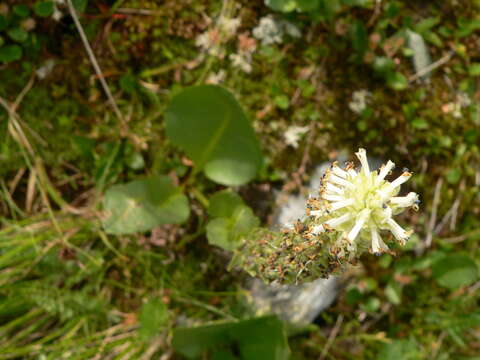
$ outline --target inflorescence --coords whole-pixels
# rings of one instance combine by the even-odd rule
[[[244,246],[236,252],[232,265],[240,265],[252,275],[262,278],[265,282],[296,283],[312,281],[322,277],[327,277],[357,262],[360,256],[367,251],[378,255],[385,252],[392,253],[384,240],[387,232],[393,234],[393,238],[401,245],[405,245],[413,231],[402,228],[393,218],[408,208],[418,210],[419,199],[417,193],[411,192],[404,196],[399,196],[400,186],[413,175],[405,168],[401,175],[391,182],[386,179],[396,165],[390,160],[378,170],[370,171],[365,149],[359,149],[356,155],[362,165],[358,172],[350,161],[343,169],[335,161],[323,176],[318,196],[308,198],[307,203],[306,216],[287,229],[278,232],[262,229],[252,233],[252,237],[245,241]]]

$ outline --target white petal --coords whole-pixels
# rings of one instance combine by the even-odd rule
[[[391,197],[391,193],[395,189],[389,186],[383,186],[381,189],[377,190],[376,191],[376,192],[380,197],[383,203],[386,200]]]
[[[361,163],[362,167],[362,169],[366,175],[370,173],[370,171],[366,154],[366,150],[362,148],[361,147],[357,153],[355,153],[355,154]]]
[[[331,206],[330,210],[333,211],[337,210],[344,207],[352,205],[354,203],[354,199],[347,199],[347,200],[336,202],[331,204]]]
[[[388,163],[381,166],[379,174],[377,178],[377,183],[380,183],[389,173],[395,166],[395,164],[391,161],[390,160],[387,162]]]
[[[350,242],[353,242],[358,235],[360,231],[365,223],[368,217],[369,213],[369,211],[363,210],[362,211],[356,221],[354,226],[350,231],[347,237]]]
[[[352,213],[347,213],[337,218],[333,218],[325,222],[326,225],[333,227],[331,228],[335,228],[339,225],[349,220],[353,217],[351,214]]]
[[[350,182],[337,176],[333,174],[328,177],[328,181],[340,185],[350,188],[352,188],[354,185]]]
[[[409,180],[409,178],[413,175],[409,172],[403,172],[399,177],[392,182],[390,183],[390,187],[396,188],[397,187]]]
[[[371,228],[372,242],[372,252],[376,254],[381,252],[381,250],[388,250],[388,246],[384,243],[380,236],[378,232],[375,228]]]
[[[350,169],[347,171],[350,176],[352,179],[356,177],[358,175],[356,171],[354,169]]]
[[[393,219],[389,219],[388,218],[387,223],[389,226],[391,231],[395,237],[395,238],[401,242],[404,242],[408,237],[408,235],[406,231],[397,223]]]
[[[342,201],[346,199],[343,196],[339,195],[324,194],[323,193],[322,198],[329,201]]]
[[[377,230],[375,229],[371,229],[372,241],[372,250],[375,254],[380,252],[380,245],[379,241],[380,237]]]
[[[415,192],[410,192],[410,193],[403,197],[391,197],[390,202],[398,207],[409,207],[415,204],[418,200],[418,194],[414,193]]]
[[[332,172],[336,175],[343,178],[347,178],[348,177],[348,173],[339,167],[335,165],[332,168]]]
[[[326,190],[337,194],[343,194],[343,190],[340,188],[330,183],[327,183],[325,187]]]
[[[310,211],[310,216],[312,216],[319,217],[324,215],[324,211],[322,210],[312,210],[314,211]]]
[[[314,234],[319,234],[325,231],[325,227],[324,229],[323,225],[318,225],[313,227],[312,232]]]

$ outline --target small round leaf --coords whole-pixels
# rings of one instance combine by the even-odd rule
[[[462,254],[453,254],[442,257],[432,265],[432,274],[439,285],[451,289],[455,289],[464,286],[470,285],[478,279],[478,269],[476,264],[469,256]]]

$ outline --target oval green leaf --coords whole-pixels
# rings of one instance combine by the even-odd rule
[[[129,234],[151,230],[154,227],[166,224],[177,224],[186,221],[189,215],[189,206],[187,197],[182,193],[180,189],[172,185],[171,181],[167,176],[135,181],[121,185],[114,185],[106,192],[103,204],[107,217],[103,220],[103,225],[107,233],[118,234]]]
[[[230,190],[223,190],[216,193],[210,198],[208,212],[209,216],[216,217],[232,217],[233,213],[237,207],[244,204],[242,198],[236,193]]]
[[[399,72],[396,72],[392,71],[387,74],[387,85],[391,88],[398,91],[406,89],[408,86],[408,81],[404,75]]]
[[[203,171],[208,178],[220,184],[231,186],[242,185],[253,179],[261,165],[262,159],[260,148],[253,129],[243,110],[230,92],[220,86],[210,85],[202,85],[187,88],[173,98],[166,112],[166,133],[173,144],[181,148],[193,161],[198,169]]]
[[[155,335],[160,334],[162,330],[168,322],[169,318],[169,314],[168,309],[164,302],[157,298],[153,298],[141,306],[139,318],[140,325],[139,332],[140,337],[145,340],[148,340]]]
[[[207,225],[207,236],[209,244],[218,246],[226,250],[232,251],[242,244],[242,236],[246,235],[247,233],[258,226],[260,222],[253,212],[252,209],[245,205],[239,205],[234,210],[230,217],[221,217],[211,220]]]
[[[54,2],[52,1],[40,1],[35,4],[34,7],[35,14],[41,17],[48,17],[52,15],[55,9]]]
[[[13,62],[14,61],[19,60],[22,56],[22,52],[23,54],[22,48],[18,45],[7,45],[0,48],[0,62],[5,63]]]
[[[455,289],[463,286],[467,286],[478,280],[478,269],[476,264],[469,256],[461,254],[453,254],[442,257],[432,265],[432,274],[439,285],[451,289]]]

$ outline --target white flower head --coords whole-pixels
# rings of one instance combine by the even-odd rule
[[[352,100],[348,105],[351,111],[357,114],[361,114],[366,108],[371,97],[371,93],[367,90],[363,89],[362,90],[358,90],[353,93],[352,96]]]
[[[263,45],[271,45],[275,43],[281,43],[283,39],[283,30],[281,25],[271,16],[266,16],[261,18],[258,26],[253,29],[253,33],[254,37],[261,41]]]
[[[385,178],[395,166],[393,162],[389,161],[378,170],[370,171],[365,149],[360,149],[356,154],[362,166],[360,170],[356,171],[352,163],[347,163],[346,168],[341,169],[335,161],[322,180],[320,191],[320,201],[325,211],[315,209],[309,213],[321,214],[322,224],[327,230],[334,230],[340,233],[338,241],[346,244],[349,251],[356,249],[361,244],[368,244],[369,249],[376,254],[388,251],[388,246],[382,241],[381,231],[390,231],[400,244],[404,245],[413,231],[404,230],[392,217],[410,207],[417,210],[419,201],[416,193],[411,192],[405,196],[398,196],[400,185],[407,181],[412,175],[409,171],[405,170],[398,178],[390,182]]]
[[[284,35],[286,34],[294,38],[298,38],[301,37],[301,32],[299,28],[291,22],[284,20],[276,18],[270,15],[268,15],[262,18],[261,17],[259,24],[253,29],[253,33],[254,37],[260,40],[263,45],[271,45],[277,43],[282,43]]]
[[[233,53],[229,55],[229,59],[231,60],[232,66],[242,70],[242,71],[246,73],[250,73],[252,70],[252,58],[250,53],[242,52],[238,52],[240,53]]]
[[[284,134],[284,137],[286,144],[296,148],[298,147],[298,143],[302,136],[307,132],[308,132],[309,128],[308,126],[300,127],[302,126],[294,126],[296,125],[288,127],[288,128]]]

